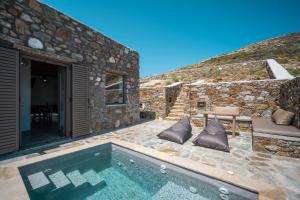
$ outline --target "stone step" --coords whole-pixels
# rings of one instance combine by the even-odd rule
[[[167,116],[168,117],[175,118],[179,118],[179,119],[183,117],[185,115],[181,114],[183,115],[172,114]]]
[[[178,114],[182,115],[186,113],[184,110],[170,110],[172,111],[168,114]]]
[[[58,172],[52,174],[48,176],[52,183],[55,185],[56,189],[59,189],[64,187],[72,183],[70,181],[62,171],[58,171]]]
[[[177,113],[184,114],[186,112],[183,110],[178,110],[180,109],[176,110],[178,109],[173,109],[169,112],[172,113]]]
[[[168,120],[177,121],[181,119],[181,117],[171,117],[169,116],[164,119]]]
[[[75,188],[85,183],[87,183],[87,179],[82,175],[81,176],[80,172],[77,170],[70,172],[66,174],[66,175],[72,183]]]
[[[32,188],[34,190],[41,188],[49,184],[50,184],[50,182],[46,176],[43,172],[39,172],[32,174],[27,176],[27,177]]]
[[[83,175],[83,176],[87,181],[88,182],[93,186],[97,185],[98,184],[103,183],[105,182],[103,178],[101,178],[94,170],[90,170],[86,172]]]
[[[171,108],[174,109],[178,109],[176,108],[183,109],[187,106],[181,105],[175,105]]]
[[[173,182],[170,181],[165,185],[153,196],[152,200],[170,199],[175,200],[183,200],[181,199],[188,200],[208,200],[208,198],[206,198],[197,193],[193,193],[187,189],[180,185],[178,185]]]

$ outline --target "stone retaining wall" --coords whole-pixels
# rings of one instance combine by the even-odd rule
[[[294,124],[296,127],[300,128],[300,76],[299,76],[295,78],[282,84],[280,91],[280,103],[281,107],[285,109],[295,113],[295,117]]]
[[[284,139],[259,136],[254,133],[253,140],[253,150],[262,152],[266,153],[270,153],[281,156],[285,156],[297,158],[300,158],[300,140],[296,141],[295,142],[295,138]]]
[[[142,105],[141,106],[141,114],[143,118],[163,119],[167,116],[170,111],[171,108],[174,104],[180,92],[182,87],[182,83],[177,83],[169,86],[163,87],[141,87],[140,90],[140,101]]]
[[[202,110],[208,109],[212,109],[213,106],[236,106],[240,107],[241,115],[248,116],[256,116],[269,117],[274,109],[278,106],[280,94],[280,85],[285,81],[281,80],[270,80],[254,81],[238,81],[234,82],[214,83],[206,83],[194,85],[192,83],[191,90],[188,84],[184,86],[183,91],[191,95],[191,107],[192,115],[200,114]],[[205,106],[199,108],[199,102],[205,102]],[[185,100],[188,102],[188,99]]]
[[[63,59],[66,61],[75,61],[72,63],[89,67],[90,75],[90,106],[91,132],[96,132],[106,128],[116,127],[123,125],[131,124],[139,121],[139,57],[138,53],[128,48],[77,21],[46,5],[33,0],[0,0],[0,45],[10,48],[18,47],[26,47],[31,50],[33,54],[48,55],[50,57]],[[121,106],[106,106],[104,97],[105,79],[105,74],[107,71],[121,74],[125,76],[125,84],[126,104]]]
[[[144,118],[153,118],[151,119],[165,118],[166,116],[166,98],[165,87],[141,87],[140,90],[140,97],[141,107],[141,117]]]

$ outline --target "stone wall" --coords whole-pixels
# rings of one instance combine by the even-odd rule
[[[280,106],[284,109],[288,110],[295,113],[295,117],[294,124],[296,127],[300,128],[300,76],[297,77],[293,79],[288,81],[287,81],[283,84],[282,85],[280,91]]]
[[[150,118],[154,119],[165,118],[166,116],[166,98],[165,87],[141,87],[140,90],[141,113],[141,118]]]
[[[32,50],[31,54],[35,54],[70,62],[89,67],[90,75],[90,81],[91,122],[90,126],[93,133],[102,129],[135,123],[139,120],[139,57],[138,53],[124,46],[62,13],[46,5],[33,0],[1,0],[0,5],[0,45],[11,48],[17,47],[21,49]],[[106,71],[119,73],[125,76],[125,84],[126,104],[117,106],[106,106],[104,97],[105,77]]]
[[[263,134],[257,133],[253,133],[253,150],[262,152],[266,153],[270,153],[281,156],[285,156],[297,158],[300,158],[300,139],[295,137],[275,136],[270,137],[270,135],[264,136]]]
[[[184,92],[191,95],[191,109],[192,115],[196,115],[201,113],[205,109],[212,109],[213,106],[236,106],[240,107],[241,115],[248,116],[261,116],[266,117],[270,116],[273,110],[278,106],[280,94],[280,86],[284,81],[275,80],[271,80],[255,81],[238,81],[234,82],[214,83],[206,83],[191,85],[191,89],[188,84],[184,86],[183,91]],[[198,107],[199,103],[197,102],[205,102],[205,106],[201,108]],[[190,107],[187,104],[186,107]],[[189,108],[185,109],[189,111]],[[188,99],[185,100],[188,102]]]
[[[182,83],[176,83],[168,86],[158,87],[141,87],[140,90],[140,101],[142,105],[142,113],[143,117],[145,117],[157,119],[164,119],[169,113],[171,108],[174,104],[180,92],[182,87]]]

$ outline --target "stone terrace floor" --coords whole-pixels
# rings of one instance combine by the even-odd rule
[[[41,153],[49,153],[76,146],[78,146],[87,142],[90,143],[96,140],[110,138],[115,138],[138,144],[161,151],[173,156],[178,156],[196,161],[205,164],[225,170],[233,171],[235,173],[268,183],[277,185],[285,189],[288,195],[289,199],[300,199],[300,159],[297,159],[256,152],[252,152],[251,147],[251,133],[240,133],[240,136],[233,138],[229,136],[230,153],[223,152],[200,147],[193,145],[191,141],[201,130],[201,128],[193,127],[193,137],[183,145],[178,144],[160,139],[156,137],[158,133],[174,124],[174,121],[158,120],[147,122],[110,132],[100,135],[94,136],[84,139],[68,143],[44,151]],[[22,159],[35,156],[39,156],[39,153],[34,153],[13,158],[9,160],[4,160],[0,162],[0,164]]]

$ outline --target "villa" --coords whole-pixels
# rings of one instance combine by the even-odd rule
[[[139,58],[138,53],[97,32],[50,7],[33,0],[28,1],[1,1],[1,32],[0,36],[1,52],[0,56],[1,68],[1,118],[0,139],[1,143],[0,150],[1,154],[18,150],[23,147],[29,147],[41,143],[46,143],[52,140],[60,140],[66,137],[76,137],[100,131],[104,129],[128,125],[138,122],[139,118],[139,100],[138,96],[139,74]]]
[[[248,62],[223,65],[218,69],[243,69],[246,79],[215,82],[208,80],[186,80],[169,83],[162,79],[171,76],[177,76],[176,72],[140,79],[139,53],[94,30],[47,5],[35,0],[1,0],[0,5],[0,199],[55,199],[170,200],[230,200],[273,200],[300,199],[300,76],[293,77],[276,59],[255,60]],[[264,80],[254,80],[252,74],[253,68],[263,74]]]

